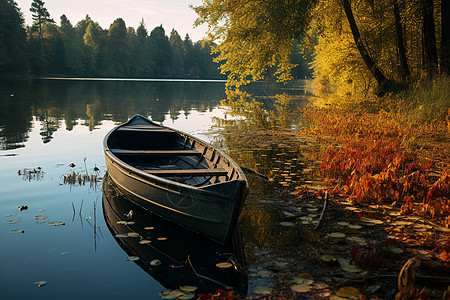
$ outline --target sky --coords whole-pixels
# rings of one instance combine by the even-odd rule
[[[44,0],[45,6],[49,12],[51,17],[59,25],[61,15],[65,14],[72,24],[74,26],[88,14],[94,22],[98,22],[103,29],[108,29],[115,19],[122,18],[125,22],[127,27],[133,27],[136,29],[143,18],[147,29],[150,33],[153,28],[162,25],[169,37],[172,28],[175,28],[183,40],[187,33],[194,42],[202,39],[206,30],[206,26],[199,27],[194,29],[193,24],[197,16],[189,5],[197,6],[201,4],[203,0]],[[26,24],[31,26],[32,22],[30,8],[33,0],[15,0],[24,15]]]

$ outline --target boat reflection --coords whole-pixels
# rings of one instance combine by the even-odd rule
[[[219,289],[229,290],[235,295],[246,295],[248,280],[244,267],[245,259],[241,235],[238,228],[228,245],[221,245],[161,218],[134,204],[121,194],[116,185],[106,176],[103,183],[103,212],[107,226],[119,245],[133,259],[138,259],[134,262],[167,289],[177,289],[181,286],[197,286],[196,295],[213,293]],[[215,265],[226,262],[230,263],[228,268],[220,268]]]

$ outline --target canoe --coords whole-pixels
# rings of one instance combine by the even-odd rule
[[[202,293],[207,295],[219,289],[230,290],[236,296],[246,296],[248,285],[248,278],[245,266],[244,248],[238,226],[227,245],[221,245],[207,238],[181,227],[174,223],[161,218],[137,205],[121,194],[116,185],[107,176],[103,183],[103,215],[108,228],[118,244],[137,265],[156,280],[166,289],[175,290],[187,286],[196,286],[195,295],[197,299]],[[220,268],[216,265],[230,261],[229,268]],[[134,213],[130,220],[127,216],[131,209]]]
[[[103,143],[107,171],[110,178],[130,200],[153,213],[194,231],[222,244],[226,243],[235,229],[243,204],[248,193],[248,183],[245,175],[239,165],[222,151],[199,139],[175,129],[160,125],[140,115],[136,115],[128,121],[112,129],[105,137]]]

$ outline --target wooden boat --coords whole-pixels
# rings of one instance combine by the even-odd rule
[[[244,200],[248,193],[248,183],[242,170],[230,157],[220,150],[186,133],[157,124],[140,115],[135,115],[129,121],[118,126],[112,130],[105,136],[103,144],[107,169],[109,176],[128,197],[137,204],[158,215],[206,236],[222,244],[226,243],[235,229]]]
[[[195,286],[199,289],[195,290],[196,298],[201,294],[210,294],[219,289],[231,290],[235,296],[243,296],[247,293],[248,279],[245,267],[244,247],[238,226],[226,245],[221,245],[211,240],[157,216],[138,206],[120,193],[117,187],[107,176],[103,182],[103,215],[108,228],[121,248],[130,256],[139,257],[134,262],[167,289],[175,290],[183,286]],[[218,268],[216,264],[230,261],[233,267],[225,268]],[[131,220],[126,216],[131,209],[134,213]]]

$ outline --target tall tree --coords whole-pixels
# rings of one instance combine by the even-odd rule
[[[106,75],[114,77],[121,76],[125,76],[127,72],[128,64],[129,63],[127,49],[128,48],[127,41],[127,31],[125,23],[123,19],[117,18],[111,25],[108,31],[105,41],[105,61]]]
[[[39,39],[42,40],[43,36],[43,26],[48,23],[54,23],[54,20],[50,18],[50,14],[45,6],[45,2],[41,0],[34,0],[32,1],[30,10],[32,13],[33,26],[36,26],[38,30],[39,35]]]
[[[447,16],[450,16],[450,0],[441,0],[441,40],[440,63],[440,68],[441,72],[450,75],[450,18]]]
[[[353,36],[355,43],[362,58],[367,67],[370,71],[380,86],[385,85],[383,84],[388,80],[375,63],[367,50],[365,45],[362,39],[357,25],[355,20],[349,0],[342,0],[342,4],[350,26]]]
[[[397,46],[399,54],[400,65],[401,75],[403,80],[410,78],[410,73],[407,60],[405,45],[404,46],[403,30],[401,20],[400,11],[398,3],[398,0],[392,0],[392,3],[394,18],[395,27],[397,40]]]
[[[436,72],[438,64],[435,29],[433,0],[422,0],[422,13],[423,31],[423,35],[422,46],[424,54],[424,64],[425,72],[430,76]],[[444,1],[449,1],[447,0],[441,0]]]
[[[176,30],[172,29],[169,39],[171,47],[172,53],[173,64],[174,72],[174,76],[178,78],[184,78],[185,76],[184,64],[183,53],[183,42],[180,36]]]
[[[151,33],[149,37],[149,41],[150,59],[152,71],[155,78],[169,78],[174,76],[170,71],[172,68],[172,56],[170,44],[169,40],[162,25],[154,28]]]
[[[26,70],[27,62],[27,56],[26,33],[24,27],[24,20],[21,12],[16,3],[11,0],[0,0],[0,73],[21,73]]]

